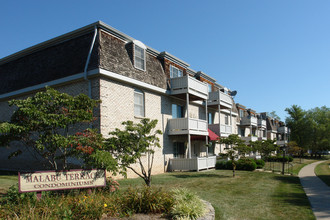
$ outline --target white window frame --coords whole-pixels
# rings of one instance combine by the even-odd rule
[[[134,56],[133,54],[134,60],[134,67],[140,70],[145,71],[146,69],[146,51],[145,49],[141,47],[136,44],[133,44],[134,48]],[[137,61],[136,63],[136,59],[139,59],[143,61],[143,67],[145,68],[141,68],[136,65]],[[137,53],[136,52],[137,49],[135,48],[141,49],[143,51],[142,55],[143,53],[143,58],[141,57],[136,56]]]
[[[174,78],[181,77],[183,76],[183,71],[180,69],[172,65],[170,65],[170,78]],[[176,77],[173,76],[173,71],[176,70],[178,74],[177,75]],[[180,73],[182,74],[179,74]]]
[[[137,117],[145,117],[145,97],[144,93],[140,90],[139,89],[135,89],[134,92],[134,116]],[[137,95],[139,96],[143,99],[141,99],[142,101],[142,105],[141,103],[137,103],[136,96]],[[135,109],[140,108],[139,111],[143,112],[141,113],[143,114],[137,114],[137,110]]]

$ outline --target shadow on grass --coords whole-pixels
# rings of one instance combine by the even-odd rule
[[[330,187],[330,175],[319,175],[316,177],[319,177],[324,183]]]
[[[311,209],[311,207],[308,199],[300,183],[299,177],[293,176],[274,176],[275,181],[276,180],[286,184],[279,187],[281,187],[273,196],[283,203],[287,203],[296,206],[300,206],[305,207],[309,209]]]
[[[187,172],[186,174],[184,173],[176,173],[178,174],[174,173],[169,175],[172,176],[176,178],[227,178],[232,176],[226,176],[226,175],[210,173],[211,174],[205,173],[197,173]]]

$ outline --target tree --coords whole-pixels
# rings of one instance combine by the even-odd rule
[[[309,121],[306,116],[306,111],[304,111],[301,107],[296,105],[292,105],[291,108],[286,108],[285,110],[289,115],[290,116],[286,118],[286,123],[287,125],[290,129],[290,139],[296,142],[298,146],[299,146],[307,150],[310,144],[311,138],[310,134],[311,132],[309,124]]]
[[[24,146],[29,150],[47,160],[50,166],[55,170],[59,169],[58,162],[61,161],[63,165],[63,170],[68,168],[67,158],[77,155],[76,149],[71,145],[75,135],[70,134],[70,131],[76,130],[75,125],[83,123],[87,124],[93,121],[93,109],[98,105],[99,101],[90,99],[88,96],[81,94],[75,97],[57,91],[51,88],[47,87],[45,92],[38,92],[32,97],[22,100],[10,100],[8,105],[17,107],[12,116],[10,121],[0,123],[0,146],[8,145],[13,141],[18,141],[20,145]],[[10,157],[20,155],[22,151],[18,150],[11,153]]]
[[[235,160],[237,160],[240,156],[245,157],[246,154],[251,152],[252,150],[252,148],[246,145],[244,141],[236,134],[232,134],[225,138],[221,138],[218,142],[221,144],[225,144],[229,147],[225,148],[226,152],[227,153],[224,153],[230,160],[232,162],[233,170],[233,177],[235,177],[235,173],[236,167]]]
[[[286,122],[291,131],[291,140],[295,141],[299,147],[302,147],[305,151],[310,150],[312,156],[320,155],[330,150],[330,109],[325,106],[320,108],[316,108],[306,111],[298,106],[294,105],[290,108],[287,108],[286,110],[290,116],[286,119]]]
[[[278,150],[278,145],[275,144],[276,140],[272,140],[268,139],[266,140],[250,142],[250,146],[251,145],[254,152],[258,152],[257,151],[261,154],[262,157],[267,157],[271,155],[271,153],[272,153]]]
[[[330,109],[324,106],[320,108],[315,108],[308,111],[307,112],[306,117],[308,120],[310,128],[310,140],[311,140],[309,148],[314,155],[318,154],[320,156],[325,152],[330,150]]]
[[[271,111],[273,112],[267,112],[269,113],[267,114],[273,118],[277,119],[278,120],[282,120],[280,118],[276,113],[276,111]]]
[[[105,151],[99,152],[99,156],[95,157],[102,157],[106,158],[108,154],[111,154],[115,159],[122,174],[126,175],[127,168],[131,170],[145,181],[146,185],[150,187],[151,181],[151,177],[153,162],[154,158],[155,148],[160,148],[159,139],[158,135],[163,133],[159,130],[155,130],[158,120],[142,119],[140,123],[135,124],[131,121],[127,121],[122,123],[125,127],[124,131],[117,128],[116,127],[115,131],[108,133],[112,136],[105,140],[104,147]],[[131,165],[138,163],[140,168],[140,171]],[[147,159],[146,164],[141,160],[144,155]]]

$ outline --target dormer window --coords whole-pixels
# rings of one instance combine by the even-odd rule
[[[135,40],[134,42],[133,40],[134,50],[134,67],[141,70],[145,71],[146,69],[146,55],[145,50],[146,52],[146,47],[142,42]]]
[[[182,77],[183,75],[183,71],[171,65],[170,66],[170,78]]]

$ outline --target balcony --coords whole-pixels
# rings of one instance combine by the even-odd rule
[[[171,89],[171,95],[175,95],[185,99],[185,98],[184,94],[188,93],[192,95],[191,100],[206,99],[208,98],[208,89],[207,84],[196,79],[188,75],[185,75],[185,76],[173,78],[170,79]]]
[[[250,136],[246,137],[241,137],[242,141],[243,140],[247,143],[251,142],[249,141],[253,141],[253,142],[258,140],[258,137],[254,136]]]
[[[197,171],[204,169],[215,168],[216,160],[216,156],[212,156],[208,157],[204,157],[188,158],[176,158],[170,159],[169,166],[170,166],[170,170],[175,171],[173,170],[190,171],[196,170]]]
[[[267,137],[258,137],[259,142],[260,141],[265,140],[267,140]]]
[[[232,108],[233,101],[230,95],[224,93],[219,90],[218,91],[210,92],[209,94],[208,105],[212,106],[213,105],[219,105],[220,103],[221,108]]]
[[[266,128],[266,120],[260,119],[258,119],[258,127],[261,128]]]
[[[230,125],[220,124],[220,127],[219,124],[209,124],[208,126],[210,130],[211,130],[216,134],[221,137],[228,137],[231,133],[232,135],[232,126]]]
[[[198,135],[208,135],[208,130],[207,121],[205,120],[196,119],[192,118],[176,118],[174,119],[170,119],[169,118],[167,126],[168,124],[169,135],[181,135],[185,134]],[[189,124],[189,128],[188,130],[188,126]]]
[[[278,130],[279,133],[286,134],[288,133],[288,128],[285,126],[281,126],[283,127],[279,127]]]
[[[258,123],[258,119],[256,117],[252,116],[248,116],[241,118],[241,120],[240,125],[245,126],[254,126],[256,127]]]
[[[277,140],[276,143],[278,145],[283,146],[288,144],[288,141],[286,140]]]

